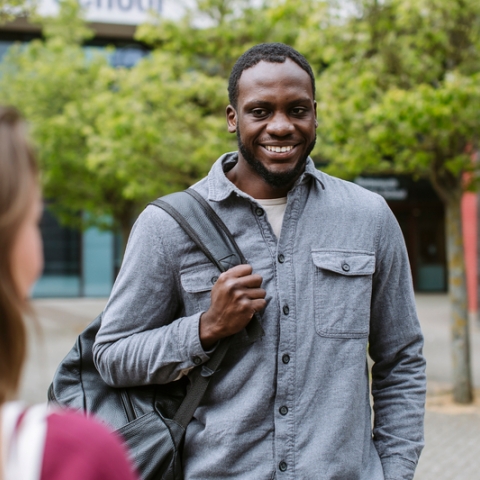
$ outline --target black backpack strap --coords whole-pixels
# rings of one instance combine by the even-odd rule
[[[160,198],[150,203],[164,210],[171,215],[208,258],[222,272],[237,265],[247,263],[232,235],[224,223],[204,198],[193,189],[188,189],[182,192],[177,192]],[[232,336],[221,341],[208,361],[200,368],[194,369],[190,374],[191,386],[173,420],[186,428],[203,396],[213,373],[218,369],[231,343]],[[257,312],[247,326],[246,331],[252,342],[265,335]]]
[[[232,267],[246,262],[244,258],[230,233],[219,217],[204,199],[205,204],[201,204],[193,195],[189,194],[188,191],[177,192],[155,200],[151,204],[163,209],[172,216],[189,236],[199,247],[211,262],[215,264],[222,273]]]
[[[174,416],[173,420],[184,428],[186,428],[205,393],[212,375],[216,372],[227,352],[233,337],[229,337],[222,340],[219,344],[208,362],[204,364],[201,368],[195,368],[189,375],[191,384],[185,397]]]
[[[199,247],[211,262],[217,266],[221,272],[240,264],[248,263],[238,246],[233,236],[221,219],[208,203],[199,193],[192,189],[178,192],[159,198],[150,204],[161,208],[171,215],[188,235]],[[249,338],[253,341],[264,335],[259,316],[257,313],[246,328]]]

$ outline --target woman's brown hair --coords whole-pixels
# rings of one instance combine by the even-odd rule
[[[23,315],[28,308],[28,302],[21,295],[16,288],[12,268],[11,255],[16,238],[33,198],[34,189],[37,181],[38,171],[34,154],[27,140],[25,124],[17,111],[13,107],[0,107],[0,404],[13,396],[17,389],[26,352],[26,332]]]

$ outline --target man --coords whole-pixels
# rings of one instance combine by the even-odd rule
[[[213,166],[208,176],[193,187],[209,201],[233,234],[249,263],[219,274],[171,217],[160,209],[148,206],[134,226],[121,270],[105,312],[94,350],[97,365],[104,379],[111,385],[124,386],[171,382],[206,361],[220,339],[237,334],[233,344],[188,427],[184,447],[185,479],[324,479],[351,480],[412,479],[423,443],[423,414],[425,387],[423,341],[416,314],[407,255],[400,229],[384,199],[353,184],[329,176],[316,170],[309,155],[315,145],[316,111],[314,76],[308,62],[297,52],[284,44],[261,44],[244,53],[234,66],[229,82],[228,131],[237,135],[239,151],[223,155]],[[251,344],[243,330],[256,312],[261,312],[265,337]],[[375,415],[372,435],[370,412],[367,349],[373,361],[372,388]]]

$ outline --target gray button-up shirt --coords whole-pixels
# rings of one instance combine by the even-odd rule
[[[262,316],[265,337],[250,345],[246,336],[239,335],[211,384],[187,429],[184,452],[185,479],[293,479],[352,480],[412,479],[423,444],[425,381],[422,334],[417,319],[408,260],[401,231],[391,211],[381,197],[355,185],[317,171],[309,158],[305,171],[289,193],[280,239],[276,238],[260,204],[229,182],[224,173],[238,159],[235,152],[218,159],[208,176],[193,187],[205,197],[228,226],[255,272],[262,276],[268,304]],[[133,228],[121,270],[108,303],[94,349],[96,363],[104,379],[111,385],[127,386],[170,382],[208,358],[199,340],[199,317],[210,306],[210,291],[218,272],[168,214],[153,206],[146,207]],[[374,418],[372,431],[367,350],[374,363],[371,372]]]

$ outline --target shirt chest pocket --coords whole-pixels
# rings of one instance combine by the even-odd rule
[[[220,272],[214,265],[210,264],[197,266],[184,271],[180,275],[181,284],[184,291],[184,302],[187,315],[207,310],[210,306],[211,300],[211,289],[218,279]]]
[[[372,277],[375,270],[375,257],[373,253],[332,250],[315,250],[311,252],[315,271],[314,289],[315,305],[315,325],[317,333],[321,336],[333,338],[363,338],[368,336],[369,332],[370,310],[372,287]]]

